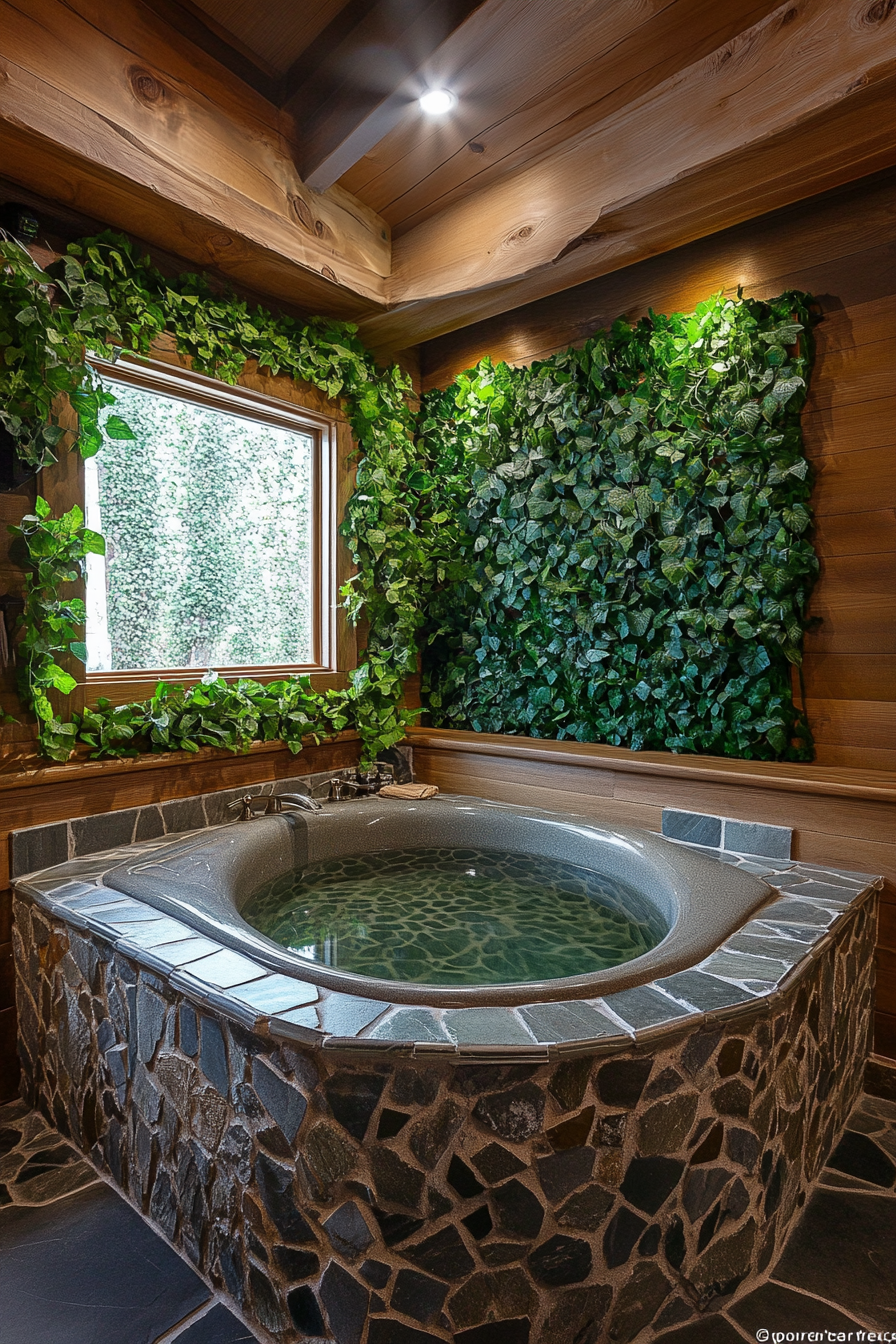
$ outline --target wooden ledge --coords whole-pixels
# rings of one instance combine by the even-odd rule
[[[283,739],[252,743],[247,752],[232,752],[222,747],[208,747],[195,752],[182,751],[159,753],[144,753],[137,757],[78,760],[4,775],[0,773],[0,791],[92,780],[116,774],[123,775],[176,767],[188,767],[194,763],[213,760],[226,761],[290,751]],[[322,738],[319,744],[311,738],[303,739],[303,752],[295,754],[295,760],[300,760],[306,751],[339,743],[360,741],[358,734],[352,730],[346,730],[332,736]]]
[[[660,776],[783,791],[890,802],[896,803],[896,772],[826,767],[809,764],[750,761],[738,759],[644,751],[636,752],[604,745],[419,727],[408,729],[407,739],[412,746],[513,759],[544,762],[624,773]]]

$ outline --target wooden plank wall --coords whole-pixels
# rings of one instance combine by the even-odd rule
[[[804,670],[808,712],[816,739],[818,764],[896,770],[896,387],[896,250],[893,237],[896,174],[887,172],[773,213],[576,288],[424,344],[420,349],[424,390],[443,385],[484,355],[524,364],[581,341],[622,314],[634,321],[652,307],[657,311],[691,310],[701,299],[718,290],[770,297],[792,287],[810,291],[817,297],[825,319],[816,327],[817,357],[803,421],[806,447],[814,468],[815,541],[823,568],[810,612],[822,618],[821,628],[807,637]]]

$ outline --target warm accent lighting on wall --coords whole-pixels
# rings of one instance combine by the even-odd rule
[[[452,109],[457,104],[457,96],[447,89],[438,89],[436,90],[429,90],[420,97],[419,102],[421,110],[430,115],[443,115]]]

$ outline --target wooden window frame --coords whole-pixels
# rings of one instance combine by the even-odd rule
[[[357,640],[339,600],[339,589],[353,571],[348,554],[337,532],[338,521],[353,487],[354,473],[347,462],[354,446],[346,414],[340,404],[330,401],[317,389],[282,375],[262,375],[252,361],[234,386],[192,371],[186,358],[176,354],[164,338],[155,344],[150,358],[125,355],[113,363],[91,356],[89,361],[101,377],[309,436],[313,442],[313,660],[309,663],[217,666],[213,669],[229,680],[243,676],[262,683],[305,674],[317,690],[347,686],[347,673],[357,666]],[[78,710],[102,696],[119,703],[148,698],[158,681],[195,685],[205,673],[205,668],[143,668],[87,672],[73,657],[62,661],[79,683],[70,700],[70,708]],[[78,454],[70,452],[40,478],[40,490],[56,513],[77,504],[85,508],[84,465]],[[84,597],[84,583],[78,582],[79,595]]]

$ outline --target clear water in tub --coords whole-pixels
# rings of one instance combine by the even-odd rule
[[[515,984],[585,974],[628,962],[655,947],[668,932],[651,906],[628,885],[579,866],[517,854],[467,849],[424,849],[382,852],[327,861],[287,875],[253,893],[239,912],[252,927],[306,959],[356,974],[398,981],[449,986]]]

